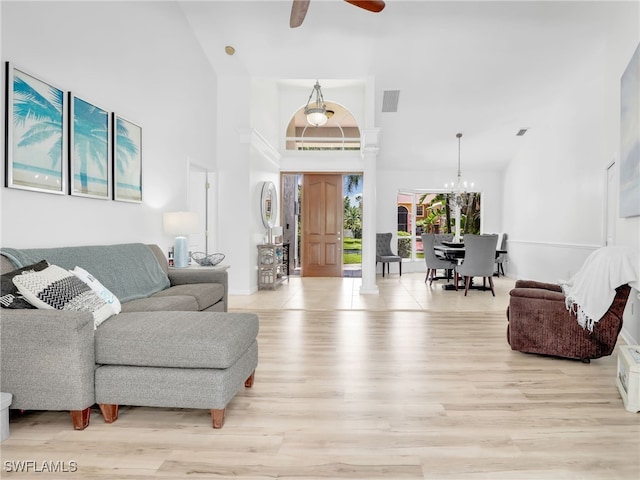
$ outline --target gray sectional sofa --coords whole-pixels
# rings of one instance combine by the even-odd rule
[[[119,405],[137,405],[182,408],[210,408],[214,429],[222,426],[227,404],[242,386],[252,386],[257,360],[258,317],[250,313],[228,313],[227,273],[223,270],[203,267],[172,270],[158,245],[133,244],[85,246],[42,249],[0,248],[0,273],[4,274],[42,260],[69,270],[79,266],[91,273],[121,301],[122,312],[109,318],[95,327],[91,312],[38,309],[2,309],[0,313],[0,352],[1,366],[0,389],[13,395],[12,409],[29,410],[70,410],[75,429],[82,430],[89,424],[90,408],[97,403],[107,423],[117,420]]]
[[[0,274],[44,260],[70,270],[80,266],[92,274],[122,302],[122,312],[175,310],[188,311],[227,311],[228,283],[226,271],[219,271],[203,268],[169,269],[168,263],[161,249],[156,245],[132,244],[83,246],[75,247],[24,249],[4,248],[0,249]]]

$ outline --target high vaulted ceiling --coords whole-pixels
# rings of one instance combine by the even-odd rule
[[[375,126],[381,129],[381,164],[390,168],[455,167],[457,159],[457,132],[463,132],[462,145],[463,167],[500,169],[507,164],[527,137],[515,137],[520,128],[537,129],[545,119],[545,107],[554,102],[596,62],[601,62],[607,35],[625,15],[638,10],[630,2],[560,1],[473,1],[387,0],[385,10],[373,14],[340,0],[312,0],[303,25],[295,29],[288,27],[292,0],[260,1],[207,1],[179,2],[187,19],[218,74],[243,74],[266,79],[309,79],[309,91],[316,80],[373,79],[375,87]],[[383,93],[387,90],[400,90],[397,113],[381,113]],[[237,49],[235,55],[229,56],[223,51],[227,44]]]

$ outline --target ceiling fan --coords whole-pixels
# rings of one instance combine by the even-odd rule
[[[293,0],[293,1],[290,19],[290,27],[295,28],[301,25],[303,22],[309,6],[310,0]],[[377,13],[383,10],[385,6],[385,2],[380,0],[345,0],[346,2],[371,12]]]

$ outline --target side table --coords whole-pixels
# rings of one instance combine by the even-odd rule
[[[258,289],[276,289],[284,280],[288,280],[289,276],[288,267],[288,243],[286,250],[282,243],[276,244],[268,244],[258,245]]]
[[[617,373],[616,383],[621,397],[626,410],[630,412],[640,412],[640,346],[634,345],[620,345],[618,348]]]

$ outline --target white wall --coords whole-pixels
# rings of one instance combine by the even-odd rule
[[[583,71],[576,82],[561,93],[526,134],[527,141],[519,155],[506,170],[504,186],[504,226],[509,235],[509,273],[520,278],[535,278],[547,281],[555,281],[574,273],[591,251],[601,245],[604,190],[603,175],[606,160],[602,135],[602,73],[596,68]],[[568,261],[567,250],[579,252]]]
[[[608,46],[610,53],[605,60],[605,69],[608,73],[605,77],[605,126],[604,131],[606,148],[611,152],[611,160],[616,160],[616,167],[619,167],[620,155],[620,79],[635,49],[640,42],[640,4],[635,2],[635,11],[626,20],[626,28],[611,33],[608,39]],[[629,344],[640,344],[640,293],[632,289],[632,293],[626,308],[624,318],[624,325],[622,335]],[[640,216],[629,218],[618,218],[615,227],[615,240],[616,244],[640,249]],[[615,171],[619,176],[619,168]]]
[[[251,124],[252,128],[259,132],[270,145],[278,145],[281,139],[281,124],[273,120],[278,117],[280,109],[279,104],[279,90],[276,82],[272,80],[253,80],[251,94],[252,101],[251,110]]]
[[[274,128],[265,111],[273,115],[279,100],[272,82],[252,81],[247,75],[223,75],[218,77],[218,188],[219,221],[216,229],[220,251],[226,255],[225,263],[229,265],[229,293],[238,295],[254,293],[257,289],[257,245],[263,242],[266,231],[261,219],[260,208],[261,189],[264,181],[272,181],[280,193],[280,156],[264,135],[274,136]]]
[[[504,229],[509,235],[509,256],[508,273],[517,278],[527,278],[553,282],[574,275],[590,253],[604,244],[604,215],[606,195],[606,167],[613,161],[619,161],[620,141],[620,78],[640,39],[638,23],[640,5],[636,2],[627,2],[628,15],[612,26],[609,36],[603,39],[601,50],[593,52],[585,52],[582,69],[576,72],[572,83],[557,86],[557,97],[541,110],[539,117],[526,135],[522,150],[505,171],[504,182]],[[615,244],[640,248],[640,217],[616,220]],[[637,293],[633,291],[625,313],[623,332],[626,340],[637,343],[640,339],[639,303]]]
[[[218,81],[218,128],[215,135],[218,139],[218,187],[219,223],[216,229],[216,234],[219,241],[220,251],[226,255],[225,263],[230,265],[229,276],[229,293],[248,293],[248,273],[255,263],[251,258],[252,252],[250,235],[255,228],[252,214],[259,205],[251,202],[252,194],[250,186],[250,132],[248,128],[250,109],[250,99],[246,92],[250,90],[250,82],[246,77],[228,76],[219,76]]]
[[[248,289],[251,293],[257,290],[258,278],[258,266],[257,268],[258,256],[257,245],[264,243],[268,232],[262,221],[261,210],[261,204],[262,190],[264,182],[271,181],[276,187],[278,203],[276,210],[277,215],[275,225],[278,226],[282,225],[281,216],[281,207],[280,203],[282,196],[281,188],[279,163],[272,157],[264,155],[264,150],[255,147],[256,142],[261,142],[254,138],[254,145],[251,156],[251,172],[250,181],[251,187],[252,223],[255,227],[252,233],[252,249],[250,258],[252,259],[252,266],[249,271],[249,275],[245,276],[248,281]]]
[[[1,246],[26,247],[114,243],[136,241],[157,243],[167,249],[174,239],[162,232],[162,211],[187,209],[188,160],[212,170],[216,168],[215,120],[217,80],[178,7],[172,2],[1,2],[1,57],[42,78],[136,122],[143,127],[143,205],[0,188]]]

